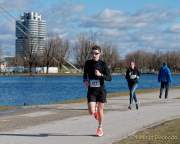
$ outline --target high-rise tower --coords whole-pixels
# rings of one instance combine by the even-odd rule
[[[29,12],[27,13],[23,13],[25,14],[21,16],[20,20],[17,20],[16,23],[16,56],[25,56],[26,52],[30,51],[34,54],[41,54],[43,53],[46,46],[47,33],[46,22],[46,21],[41,19],[43,18],[36,12]]]

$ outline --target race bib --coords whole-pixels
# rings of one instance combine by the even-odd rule
[[[90,80],[90,87],[100,87],[100,81],[98,80]]]
[[[132,75],[131,74],[130,79],[134,79],[138,76],[135,75]]]

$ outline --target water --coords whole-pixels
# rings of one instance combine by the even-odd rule
[[[86,93],[87,89],[84,88],[82,81],[82,77],[78,76],[46,76],[48,77],[42,76],[33,77],[23,76],[15,76],[3,77],[4,76],[0,77],[0,105],[4,105],[13,106],[22,105],[25,103],[29,105],[45,104],[49,104],[53,103],[62,102],[66,100],[72,100],[80,98],[86,98]],[[106,82],[106,87],[108,92],[121,92],[128,91],[126,79],[122,76],[113,76],[113,78],[112,82]],[[159,84],[157,81],[157,75],[142,75],[139,82],[139,89],[159,88]],[[173,81],[172,85],[175,86],[180,86],[180,75],[174,75],[173,77]]]

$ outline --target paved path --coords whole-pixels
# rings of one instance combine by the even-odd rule
[[[99,138],[94,135],[96,127],[97,126],[93,117],[87,116],[80,116],[52,122],[35,126],[30,127],[23,129],[14,130],[0,133],[0,143],[5,144],[59,144],[57,143],[66,144],[109,144],[122,138],[126,137],[131,134],[148,126],[152,125],[168,120],[180,117],[180,99],[175,99],[176,97],[180,97],[180,90],[175,89],[170,91],[170,99],[166,101],[157,99],[158,93],[151,93],[138,95],[141,103],[140,109],[138,111],[134,109],[130,111],[127,109],[128,97],[118,97],[110,98],[108,103],[106,107],[107,111],[105,116],[104,129],[105,135]],[[68,108],[84,108],[87,106],[84,104],[74,104],[72,105],[63,105],[63,107]],[[34,117],[38,115],[44,115],[49,114],[49,111],[43,113],[39,112],[30,113],[29,116]],[[28,116],[28,114],[25,115]]]

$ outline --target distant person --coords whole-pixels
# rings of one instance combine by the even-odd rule
[[[96,130],[96,135],[99,136],[103,136],[103,132],[102,125],[104,117],[104,111],[103,113],[104,108],[104,104],[106,101],[106,92],[104,82],[104,80],[111,81],[112,78],[111,77],[110,72],[106,64],[106,63],[101,60],[100,61],[101,52],[101,48],[98,46],[93,46],[91,51],[92,59],[85,62],[83,80],[85,85],[88,89],[87,95],[88,107],[88,108],[90,115],[94,116],[95,118],[98,122],[98,127]]]
[[[131,60],[130,65],[126,72],[126,79],[128,83],[128,87],[130,92],[129,104],[128,109],[130,109],[131,111],[132,107],[133,99],[134,99],[137,111],[139,107],[138,104],[138,102],[135,91],[136,91],[136,90],[138,86],[138,80],[140,75],[139,71],[135,65],[135,63],[136,62],[132,61]]]
[[[159,98],[161,99],[164,88],[165,88],[165,99],[169,98],[168,97],[169,84],[173,81],[172,80],[171,72],[166,63],[163,63],[163,66],[160,68],[158,76],[158,82],[162,83],[161,84],[160,89],[160,93]]]

